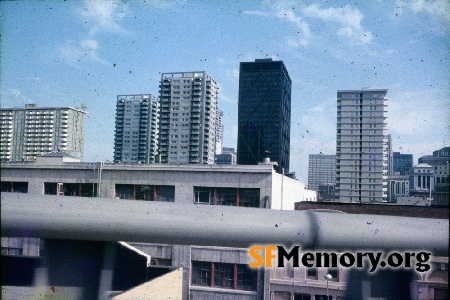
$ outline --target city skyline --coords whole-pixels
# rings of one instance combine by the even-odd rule
[[[0,3],[2,13],[2,74],[1,91],[2,107],[18,107],[32,102],[42,106],[87,106],[85,161],[113,160],[115,105],[117,95],[147,93],[157,95],[161,72],[205,69],[220,84],[219,109],[223,110],[224,138],[223,147],[237,147],[237,129],[238,70],[240,62],[248,62],[258,58],[270,58],[283,61],[292,79],[292,102],[290,168],[301,182],[307,182],[308,155],[313,153],[334,154],[336,142],[336,91],[344,89],[379,88],[389,90],[387,132],[392,134],[393,151],[413,154],[415,159],[448,145],[449,136],[447,125],[449,103],[447,41],[449,26],[449,5],[446,1],[426,2],[382,2],[351,4],[336,2],[329,4],[283,2],[235,3],[226,6],[216,3],[154,1],[150,3],[96,2],[10,1]]]

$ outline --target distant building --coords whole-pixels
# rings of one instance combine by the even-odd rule
[[[434,192],[432,195],[435,201],[436,205],[444,205],[448,206],[449,204],[450,192],[449,194],[450,186],[450,147],[444,147],[440,149],[435,151],[434,151],[432,156],[423,156],[419,158],[419,164],[427,164],[433,167],[434,171]]]
[[[445,147],[435,151],[434,150],[433,155],[421,156],[418,161],[420,165],[420,163],[424,163],[428,164],[432,166],[437,166],[448,165],[450,161],[450,147]]]
[[[241,62],[240,66],[239,83],[238,124],[237,163],[241,165],[255,165],[263,161],[265,151],[271,151],[271,161],[277,162],[277,173],[289,173],[291,105],[291,80],[283,62],[270,59],[256,59],[255,62]]]
[[[386,99],[387,90],[383,89],[343,90],[337,92],[337,131],[336,154],[336,201],[344,202],[373,203],[387,201],[388,150],[388,138],[386,132]]]
[[[214,164],[216,148],[222,132],[222,124],[220,114],[218,117],[218,93],[219,87],[217,82],[209,75],[204,71],[186,72],[165,73],[161,74],[160,91],[161,110],[159,144],[161,163],[188,164]]]
[[[114,162],[117,163],[121,162],[126,163],[150,163],[155,162],[155,160],[158,143],[157,139],[158,135],[158,126],[159,104],[158,99],[150,94],[138,94],[136,95],[117,95],[115,134],[114,157]]]
[[[430,194],[430,196],[432,191],[433,193],[435,183],[434,172],[434,168],[428,164],[422,163],[413,167],[412,172],[410,172],[409,177],[410,195],[415,196],[425,195]]]
[[[402,154],[399,152],[393,152],[393,169],[394,173],[398,173],[398,175],[408,175],[410,170],[413,166],[413,155],[411,154]],[[390,174],[393,175],[395,174]]]
[[[405,197],[409,196],[409,179],[407,175],[403,176],[399,175],[390,175],[392,176],[388,176],[388,198],[387,202],[392,203],[396,203],[398,197]]]
[[[76,156],[82,160],[84,152],[85,126],[86,111],[70,107],[39,107],[34,104],[28,104],[23,108],[0,108],[0,161],[25,161],[34,160],[37,156],[45,154],[52,151],[62,150]]]
[[[335,199],[335,184],[319,184],[318,189],[318,201],[334,201]]]
[[[236,152],[234,148],[227,147],[223,147],[220,154],[217,154],[215,160],[215,164],[221,164],[232,165],[236,165],[237,159],[237,157]]]
[[[388,139],[387,144],[388,164],[388,175],[394,175],[394,163],[392,147],[393,147],[392,138],[391,134],[389,134],[387,135]]]
[[[334,185],[336,177],[336,155],[313,154],[309,154],[308,177],[308,189],[319,191],[319,185]]]

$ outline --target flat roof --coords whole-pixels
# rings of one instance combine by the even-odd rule
[[[210,172],[243,173],[272,173],[273,169],[273,166],[268,164],[252,165],[226,165],[216,164],[212,165],[206,164],[146,164],[107,163],[103,163],[102,169],[110,171],[159,171],[182,172]],[[66,162],[60,165],[50,165],[38,164],[35,162],[21,162],[2,162],[2,168],[5,169],[65,169],[70,170],[99,168],[100,162]]]

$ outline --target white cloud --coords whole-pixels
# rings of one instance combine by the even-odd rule
[[[336,8],[332,7],[326,8],[322,8],[317,4],[312,4],[303,8],[302,12],[306,17],[317,18],[327,22],[332,22],[337,23],[342,26],[337,31],[338,35],[356,39],[363,44],[369,43],[373,40],[373,36],[371,32],[364,29],[361,23],[364,17],[364,16],[359,10],[348,5]]]
[[[402,15],[405,7],[414,13],[425,13],[442,18],[447,21],[450,21],[450,3],[446,0],[411,0],[407,1],[401,0],[397,0],[396,3],[397,4],[395,12],[398,15]]]
[[[110,31],[116,33],[128,33],[119,23],[127,14],[128,8],[125,2],[117,1],[104,1],[84,0],[84,7],[81,13],[85,18],[94,24],[91,29],[90,35],[93,35],[100,30]]]
[[[99,47],[97,41],[90,39],[86,39],[79,42],[73,40],[69,40],[63,45],[58,48],[58,53],[62,61],[73,67],[81,68],[83,64],[88,63],[94,62],[106,65],[109,64],[99,56],[98,51]]]
[[[303,20],[301,16],[300,16],[292,9],[292,5],[289,4],[289,2],[282,1],[274,4],[271,8],[271,12],[268,12],[256,10],[250,11],[244,11],[244,14],[260,16],[267,17],[275,17],[281,19],[290,23],[296,27],[298,31],[299,37],[291,37],[287,38],[287,44],[290,46],[295,48],[299,46],[307,46],[312,36],[308,23]],[[272,12],[273,9],[276,12]]]

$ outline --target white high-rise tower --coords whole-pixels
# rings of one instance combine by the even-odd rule
[[[364,90],[341,90],[337,92],[337,124],[336,169],[336,201],[364,203],[382,202],[387,201],[388,150],[388,139],[386,131],[386,100],[387,89]]]
[[[161,107],[159,144],[161,163],[188,164],[214,164],[214,161],[217,139],[218,91],[219,88],[217,82],[213,79],[204,71],[163,73],[161,78],[160,91]]]

